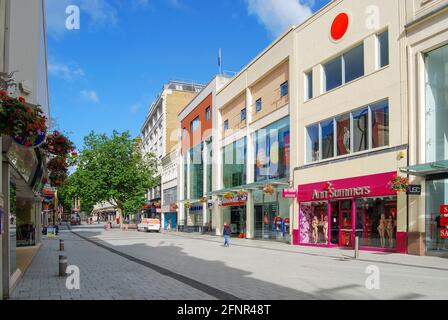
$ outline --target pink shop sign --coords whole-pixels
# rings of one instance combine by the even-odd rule
[[[285,198],[293,199],[297,198],[297,190],[295,189],[283,189],[282,192],[282,197]]]
[[[300,202],[309,201],[317,201],[348,198],[357,198],[392,195],[396,195],[395,191],[391,189],[389,181],[397,172],[390,172],[378,174],[330,181],[326,181],[298,186],[298,198]]]

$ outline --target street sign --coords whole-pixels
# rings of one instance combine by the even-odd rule
[[[409,185],[406,191],[407,195],[421,195],[421,189],[422,189],[421,185]]]

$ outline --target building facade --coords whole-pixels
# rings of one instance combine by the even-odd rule
[[[216,92],[228,82],[229,78],[222,76],[216,76],[179,114],[178,118],[179,138],[180,144],[178,158],[179,163],[178,172],[179,181],[178,186],[180,220],[179,225],[182,231],[213,232],[217,228],[213,213],[212,193],[216,180],[213,171],[213,155],[216,154],[214,148],[216,144],[217,131],[212,129],[216,126],[215,114],[217,110],[216,105]]]
[[[187,104],[196,96],[198,92],[202,90],[203,86],[199,84],[174,81],[169,81],[163,88],[156,100],[152,104],[141,130],[142,148],[144,153],[153,153],[159,162],[158,176],[161,177],[162,171],[161,162],[163,158],[177,147],[177,116],[181,109]],[[161,183],[147,192],[146,198],[151,203],[160,204],[162,195]]]
[[[421,255],[439,255],[446,256],[448,252],[448,234],[447,230],[448,196],[448,80],[448,1],[442,0],[425,1],[421,0],[407,1],[405,30],[407,41],[408,93],[408,103],[409,163],[401,171],[409,176],[411,184],[418,186],[422,191],[420,195],[409,196],[409,253]]]
[[[223,224],[228,222],[235,237],[290,242],[290,224],[292,220],[292,201],[282,197],[282,189],[291,187],[292,177],[292,149],[297,143],[291,133],[291,124],[290,111],[299,107],[295,104],[297,90],[289,90],[298,86],[293,77],[295,62],[293,40],[294,28],[291,28],[277,39],[266,49],[242,70],[227,84],[217,92],[216,132],[217,144],[214,150],[214,175],[216,181],[213,192],[214,208],[217,219],[217,234],[222,236]]]
[[[2,162],[0,176],[0,230],[1,236],[0,243],[1,251],[0,272],[2,276],[0,280],[1,296],[7,299],[26,267],[22,256],[26,254],[23,247],[28,247],[27,252],[36,251],[41,242],[42,228],[42,203],[44,196],[40,193],[45,167],[45,157],[38,148],[30,148],[24,147],[12,141],[10,137],[3,135],[0,139]],[[47,74],[47,59],[45,25],[45,2],[41,0],[32,1],[22,0],[1,0],[0,5],[0,72],[10,73],[14,71],[13,80],[19,85],[9,94],[24,97],[29,105],[40,105],[49,120],[50,114]]]
[[[178,169],[179,157],[178,150],[176,149],[162,159],[162,169],[161,184],[162,188],[161,203],[161,209],[162,213],[161,218],[161,228],[168,231],[177,230],[178,226],[178,203],[177,205],[178,198],[177,194],[178,182]]]

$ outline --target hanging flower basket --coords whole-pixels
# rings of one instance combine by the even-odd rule
[[[200,198],[200,202],[203,203],[207,203],[208,199],[206,196],[204,196]]]
[[[173,210],[177,210],[178,209],[178,205],[176,203],[172,203],[171,205],[170,203],[170,208]]]
[[[67,172],[68,168],[68,164],[67,163],[66,158],[62,157],[53,157],[47,164],[47,168],[52,172],[59,171]]]
[[[185,210],[186,209],[190,209],[192,206],[190,202],[185,202],[184,205]]]
[[[60,187],[66,182],[67,178],[67,173],[65,172],[54,171],[56,172],[51,172],[49,177],[51,186],[56,188]]]
[[[234,196],[232,192],[226,192],[223,194],[223,198],[227,200],[230,200],[234,198]]]
[[[397,192],[406,192],[407,189],[409,185],[409,180],[408,178],[395,175],[396,176],[393,176],[389,182],[389,185],[391,189]]]
[[[40,145],[45,139],[46,129],[46,118],[40,107],[26,103],[25,98],[15,98],[8,96],[5,91],[0,91],[0,134],[9,135],[18,143],[24,146],[33,147]]]
[[[238,199],[238,200],[242,200],[247,199],[247,192],[246,192],[242,190],[238,191],[236,195]]]
[[[47,140],[43,147],[47,152],[53,155],[58,156],[67,157],[68,154],[73,153],[75,147],[72,141],[71,141],[65,136],[56,130],[47,136]]]
[[[275,188],[270,184],[265,184],[267,185],[263,186],[262,192],[265,194],[267,194],[271,195],[275,193]]]

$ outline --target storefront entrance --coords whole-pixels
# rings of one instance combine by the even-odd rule
[[[232,230],[232,236],[244,238],[246,235],[246,206],[229,206],[223,208],[223,214],[224,222],[230,223],[230,226]]]
[[[295,244],[353,248],[357,236],[359,240],[359,247],[364,250],[402,252],[406,245],[406,241],[400,241],[397,245],[397,194],[388,187],[388,182],[393,173],[370,176],[299,186],[299,229],[295,234]]]
[[[255,239],[263,239],[267,240],[270,239],[275,239],[276,233],[276,229],[274,223],[275,217],[278,216],[278,207],[277,203],[268,203],[270,204],[258,205],[254,206],[255,212]]]

